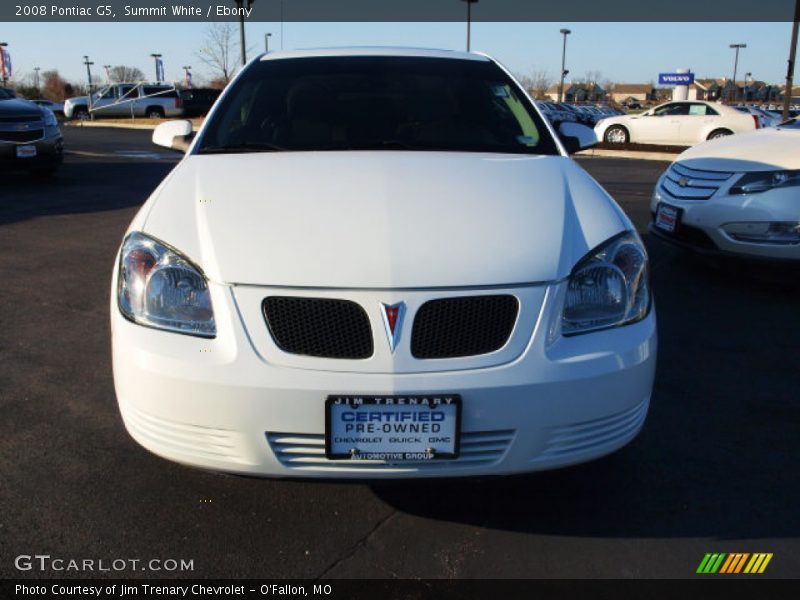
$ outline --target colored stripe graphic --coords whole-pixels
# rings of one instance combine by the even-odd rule
[[[712,574],[717,572],[726,555],[725,553],[707,553],[701,562],[696,572],[704,574]]]
[[[696,573],[701,574],[759,574],[764,573],[767,566],[773,557],[773,553],[732,553],[728,554],[724,553],[706,553],[703,559],[697,569]]]
[[[773,553],[755,553],[745,568],[743,573],[762,573],[765,571],[766,567],[773,557]]]
[[[728,558],[725,562],[719,572],[728,574],[739,573],[743,567],[745,562],[750,555],[747,553],[733,553],[728,555]]]

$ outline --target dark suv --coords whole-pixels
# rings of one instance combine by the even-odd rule
[[[63,140],[55,115],[48,109],[40,107],[31,102],[15,98],[14,93],[0,87],[0,164],[4,169],[25,170],[36,175],[49,175],[55,172],[63,160]]]
[[[180,91],[180,96],[184,109],[184,117],[192,117],[205,116],[209,111],[220,94],[221,90],[206,88],[193,88]]]

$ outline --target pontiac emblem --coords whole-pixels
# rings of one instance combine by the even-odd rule
[[[392,305],[381,303],[381,312],[391,352],[393,353],[396,347],[400,337],[400,333],[402,326],[402,322],[405,312],[405,303],[402,302]]]
[[[25,123],[21,123],[16,126],[17,131],[24,131],[29,129],[29,125]]]
[[[678,182],[681,187],[686,187],[688,184],[689,186],[690,181],[689,179],[685,177],[681,177]]]

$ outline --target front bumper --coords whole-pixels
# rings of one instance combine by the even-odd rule
[[[31,170],[57,168],[63,161],[63,138],[60,131],[43,139],[27,143],[21,143],[0,141],[0,163],[4,168],[14,170]],[[17,157],[17,146],[31,145],[36,147],[36,155],[32,157]]]
[[[120,409],[127,430],[136,441],[158,455],[187,465],[242,474],[281,477],[370,478],[497,475],[548,469],[591,460],[614,451],[632,440],[643,426],[649,404],[656,361],[656,334],[654,310],[645,320],[627,327],[547,341],[552,320],[560,310],[561,284],[507,290],[539,301],[523,309],[509,344],[476,366],[475,359],[450,359],[433,369],[427,360],[416,369],[405,358],[376,351],[376,361],[330,361],[275,355],[267,328],[250,301],[269,295],[268,288],[243,288],[210,284],[217,323],[217,338],[205,339],[158,331],[131,323],[120,314],[112,292],[111,313],[114,380]],[[415,394],[458,393],[463,397],[461,453],[458,459],[420,462],[330,461],[324,457],[325,399],[330,394]],[[397,292],[342,291],[339,298],[355,294],[358,302],[396,301]],[[440,290],[403,293],[409,305],[408,323],[413,317],[413,307],[429,298],[454,293]],[[376,347],[382,346],[378,331],[374,331]]]
[[[663,175],[657,183],[651,199],[651,218],[650,232],[664,241],[702,254],[735,258],[759,262],[773,262],[777,264],[794,264],[800,261],[800,244],[759,243],[737,240],[726,231],[725,225],[739,223],[790,222],[800,220],[800,213],[797,208],[800,195],[798,188],[777,189],[757,194],[743,195],[730,195],[726,193],[737,176],[724,185],[708,200],[689,200],[676,198],[661,186]],[[655,225],[655,214],[661,202],[680,209],[681,215],[675,231],[669,232]]]

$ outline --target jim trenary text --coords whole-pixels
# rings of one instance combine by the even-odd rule
[[[16,584],[15,589],[15,596],[68,597],[90,597],[99,598],[118,597],[122,598],[143,597],[187,597],[208,596],[215,597],[259,595],[264,596],[284,596],[288,597],[329,596],[333,593],[333,587],[328,584],[315,584],[311,586],[280,584],[263,584],[257,587],[241,585],[204,585],[200,584],[186,585],[119,584],[103,585],[58,584],[44,585],[34,585]]]

